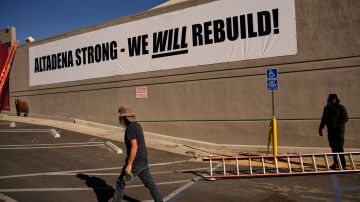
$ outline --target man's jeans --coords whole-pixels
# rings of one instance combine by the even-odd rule
[[[132,169],[132,173],[133,177],[138,176],[143,183],[149,190],[155,202],[161,202],[163,201],[162,197],[157,188],[151,176],[150,171],[148,165],[143,166],[139,166],[133,165]],[[123,168],[121,173],[117,180],[116,185],[114,197],[116,202],[118,202],[122,201],[122,199],[124,191],[126,184],[124,179],[122,178],[126,175],[125,170],[126,164]]]

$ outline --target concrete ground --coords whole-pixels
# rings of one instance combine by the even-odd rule
[[[0,120],[0,201],[106,201],[111,200],[114,185],[125,158],[125,154],[117,154],[106,146],[105,142],[110,141],[125,151],[125,147],[122,141],[122,131],[104,129],[83,125],[78,125],[70,122],[8,116],[3,116]],[[150,167],[153,177],[166,201],[360,201],[360,174],[342,174],[278,177],[229,179],[223,180],[209,181],[199,176],[209,172],[208,163],[201,162],[193,157],[215,153],[224,153],[224,151],[214,151],[196,150],[189,145],[185,146],[176,142],[165,142],[147,138]],[[136,177],[126,188],[124,199],[128,201],[142,201],[151,200],[151,195]],[[60,138],[55,138],[52,128],[60,134]],[[11,122],[15,122],[15,127],[10,127]]]

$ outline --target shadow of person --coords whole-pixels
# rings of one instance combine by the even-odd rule
[[[112,199],[114,195],[114,191],[115,191],[113,187],[105,183],[107,182],[97,177],[90,176],[82,173],[80,173],[75,176],[78,178],[85,181],[85,182],[88,187],[93,189],[97,197],[98,202],[107,202],[111,199]],[[133,202],[140,202],[139,200],[132,198],[128,196],[124,195],[123,198],[123,200]]]
[[[97,197],[98,202],[108,202],[112,197],[113,199],[114,192],[114,188],[109,185],[102,179],[84,174],[82,173],[80,173],[75,176],[78,178],[85,181],[85,182],[88,187],[93,189]]]

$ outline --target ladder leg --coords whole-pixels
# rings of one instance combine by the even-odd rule
[[[327,155],[325,154],[324,153],[325,161],[326,168],[329,172],[330,170],[330,169]]]
[[[353,170],[355,170],[356,169],[355,164],[353,160],[352,154],[350,152],[349,156],[351,165]]]
[[[210,161],[210,175],[213,176],[213,171],[212,160],[211,157],[209,163]]]
[[[292,173],[291,164],[289,156],[287,156],[287,160],[289,171],[289,173]]]
[[[265,164],[264,159],[264,157],[261,157],[262,161],[263,174],[266,174]]]
[[[305,172],[303,162],[302,156],[299,156],[300,159],[300,163],[302,172]]]
[[[315,172],[317,172],[317,167],[315,159],[315,157],[316,156],[312,155],[313,167]]]

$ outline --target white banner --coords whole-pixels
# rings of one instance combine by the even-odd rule
[[[32,47],[29,51],[29,64],[30,86],[128,74],[209,64],[288,55],[293,55],[297,53],[296,25],[295,16],[295,0],[221,0],[132,22],[117,25]]]

